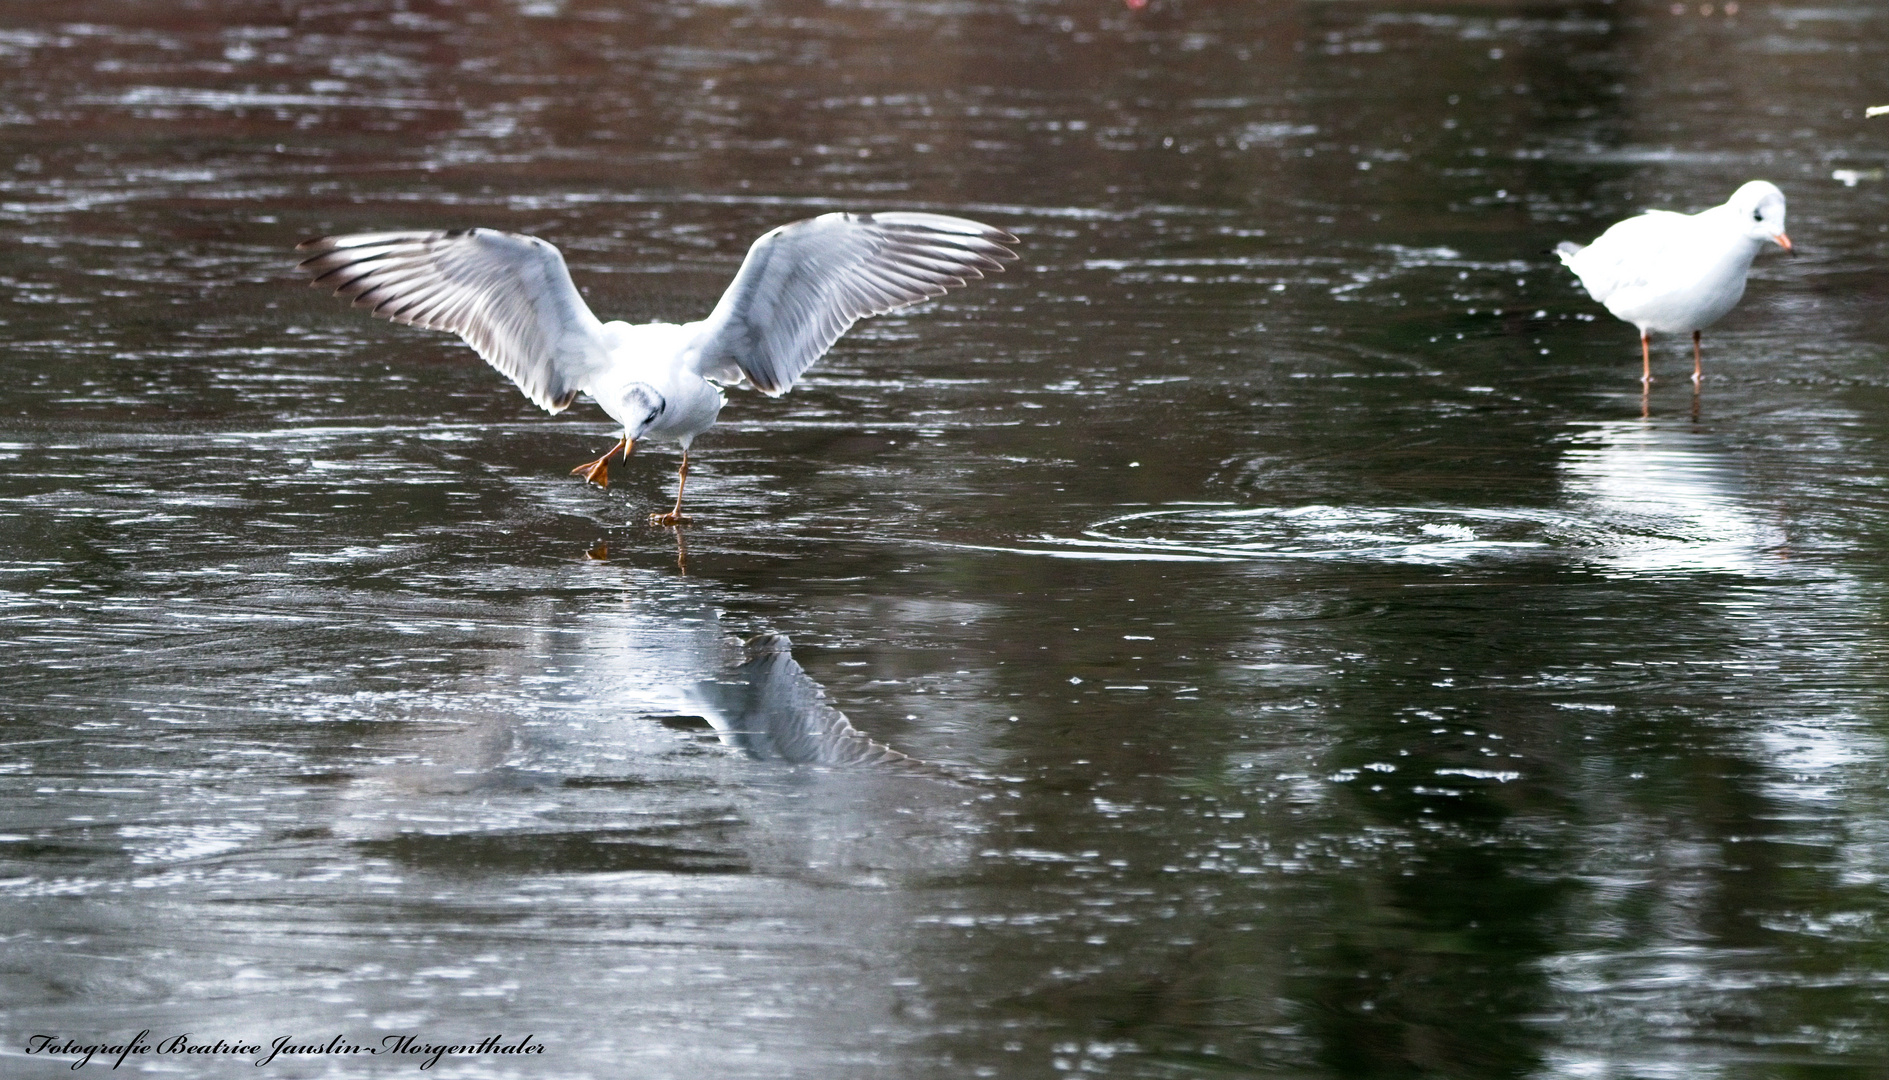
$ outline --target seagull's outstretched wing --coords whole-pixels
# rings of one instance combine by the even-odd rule
[[[938,296],[1017,257],[1007,246],[1017,240],[1003,231],[970,220],[934,214],[901,212],[873,214],[832,213],[782,226],[763,235],[752,245],[740,271],[701,328],[694,365],[701,375],[734,384],[743,376],[758,389],[774,397],[784,393],[856,320]]]
[[[453,231],[368,233],[314,238],[299,244],[296,250],[311,253],[298,267],[313,277],[313,286],[329,288],[379,318],[456,333],[538,405],[554,414],[568,407],[608,357],[602,325],[580,297],[558,248],[535,237],[480,228]]]

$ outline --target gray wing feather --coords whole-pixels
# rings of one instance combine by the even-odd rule
[[[787,392],[856,320],[929,299],[1002,267],[1017,256],[1006,245],[1018,241],[1003,231],[966,219],[926,213],[828,214],[778,227],[754,242],[738,274],[702,327],[694,363],[699,374],[731,383],[743,378],[773,397]]]
[[[330,288],[370,314],[396,322],[455,333],[541,407],[554,414],[568,406],[608,358],[603,326],[580,297],[558,248],[536,237],[485,229],[455,231],[366,233],[313,238],[296,247],[310,256],[298,265],[315,287]]]

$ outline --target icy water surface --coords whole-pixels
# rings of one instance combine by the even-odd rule
[[[0,9],[0,736],[0,1073],[63,1077],[77,1058],[30,1050],[36,1037],[365,1044],[533,1039],[542,1055],[451,1054],[425,1073],[445,1077],[1033,1077],[1869,1078],[1889,1071],[1889,630],[1888,120],[1863,122],[1889,68],[1889,9],[1867,2],[1643,3],[993,2],[76,2]],[[371,321],[296,281],[291,246],[320,231],[485,224],[549,238],[604,318],[700,318],[764,229],[833,208],[958,212],[1015,232],[1024,259],[1007,274],[856,329],[785,399],[738,393],[693,460],[688,530],[642,525],[673,496],[675,453],[646,446],[600,491],[566,475],[614,437],[594,406],[547,418],[450,338]],[[1685,342],[1663,339],[1643,402],[1635,341],[1542,253],[1646,206],[1701,209],[1757,175],[1786,189],[1798,256],[1762,255],[1743,306],[1706,337],[1705,390],[1693,399]],[[329,1077],[418,1073],[413,1055],[128,1056],[133,1075]]]

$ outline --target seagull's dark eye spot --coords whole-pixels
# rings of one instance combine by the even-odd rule
[[[1754,210],[1753,217],[1753,221],[1762,221],[1763,217],[1761,210]]]

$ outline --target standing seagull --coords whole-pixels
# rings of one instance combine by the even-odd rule
[[[926,213],[857,214],[836,212],[774,228],[755,241],[735,278],[706,319],[688,324],[600,322],[580,297],[558,248],[536,237],[481,228],[454,231],[365,233],[307,239],[296,250],[311,253],[299,266],[318,287],[329,288],[379,318],[456,333],[540,407],[557,414],[585,392],[624,429],[621,439],[606,454],[571,471],[607,487],[609,458],[620,450],[626,461],[638,438],[673,440],[683,448],[675,510],[651,517],[652,524],[679,525],[691,441],[714,424],[725,399],[722,386],[747,383],[769,396],[784,395],[855,321],[937,296],[1016,259],[1009,233],[966,219]]]
[[[1701,382],[1701,331],[1728,313],[1742,297],[1750,265],[1766,242],[1774,242],[1790,252],[1793,244],[1785,233],[1785,195],[1769,181],[1753,180],[1740,187],[1726,203],[1691,215],[1655,210],[1614,224],[1588,246],[1564,242],[1555,249],[1561,260],[1575,272],[1591,296],[1617,317],[1640,328],[1643,357],[1643,388],[1651,384],[1648,334],[1692,331],[1695,359],[1694,386]]]

